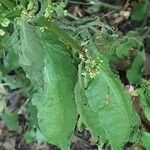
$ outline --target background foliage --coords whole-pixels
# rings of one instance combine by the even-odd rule
[[[96,149],[111,149],[115,150],[128,149],[150,149],[149,143],[150,139],[150,84],[149,80],[150,74],[149,64],[150,54],[149,48],[147,43],[150,39],[149,17],[150,3],[148,0],[128,2],[113,1],[109,3],[97,0],[81,1],[54,1],[48,0],[44,1],[40,0],[0,0],[0,78],[1,82],[0,87],[0,111],[2,120],[5,122],[8,130],[19,134],[25,143],[47,143],[52,144],[63,150],[74,149],[71,145],[74,141],[76,136],[75,132],[81,132],[90,131],[90,144],[95,145]],[[129,23],[134,25],[131,27]]]

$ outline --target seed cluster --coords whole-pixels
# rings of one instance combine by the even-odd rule
[[[93,78],[98,74],[100,73],[100,64],[104,61],[99,59],[101,58],[97,57],[98,58],[94,59],[88,54],[88,50],[86,49],[82,52],[84,53],[80,53],[79,57],[82,61],[83,62],[84,62],[85,67],[84,65],[85,70],[82,74],[83,76],[87,76],[87,75],[91,78]]]

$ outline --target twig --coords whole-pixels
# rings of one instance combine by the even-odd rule
[[[82,49],[82,47],[66,33],[54,23],[52,21],[42,20],[44,19],[38,21],[38,22],[40,26],[44,26],[48,27],[48,31],[49,30],[59,37],[74,50],[75,53],[81,51]]]
[[[0,4],[1,3],[9,9],[12,10],[14,9],[15,5],[14,3],[9,1],[10,0],[0,0]]]
[[[121,8],[121,6],[110,5],[110,4],[102,2],[98,2],[94,3],[95,2],[90,3],[86,3],[73,1],[69,1],[68,3],[76,4],[83,5],[93,5],[101,7],[103,6],[104,7],[115,10],[120,10]]]

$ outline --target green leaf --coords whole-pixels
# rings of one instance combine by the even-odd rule
[[[103,144],[106,140],[105,132],[101,125],[98,114],[94,112],[90,106],[89,107],[87,96],[86,98],[84,84],[82,83],[84,79],[82,76],[82,62],[79,66],[78,81],[75,88],[75,97],[78,113],[79,111],[80,117],[80,118],[86,126],[89,131],[94,135],[92,136],[99,137],[100,137],[100,141],[102,142],[99,143]]]
[[[11,50],[10,48],[4,60],[4,66],[6,70],[7,73],[11,71],[12,70],[19,68],[18,59],[19,59],[17,54],[15,53],[13,47]]]
[[[18,119],[17,112],[10,112],[6,110],[2,113],[2,118],[5,122],[8,128],[13,131],[15,130],[16,132],[19,128],[19,124]]]
[[[29,144],[33,142],[34,142],[35,138],[35,131],[33,130],[29,131],[26,131],[23,135],[23,137],[26,143]]]
[[[142,138],[141,138],[143,145],[146,149],[147,150],[149,150],[150,148],[150,133],[143,131],[142,134]]]
[[[45,60],[44,75],[44,89],[34,96],[32,100],[33,104],[37,106],[38,114],[38,123],[41,133],[47,138],[48,142],[56,145],[62,149],[62,150],[66,150],[69,149],[70,141],[72,135],[75,127],[77,116],[77,112],[75,103],[74,98],[74,88],[76,81],[76,70],[70,58],[68,57],[70,57],[66,51],[66,47],[63,46],[63,45],[52,43],[50,41],[48,42],[43,43],[47,52]]]
[[[143,110],[145,116],[150,122],[150,104],[149,100],[150,96],[148,95],[150,92],[150,85],[137,89],[137,91],[139,95],[138,97],[140,101],[141,106]]]
[[[145,53],[142,51],[143,52],[139,51],[132,64],[131,68],[127,70],[127,75],[126,75],[128,80],[132,83],[135,84],[141,80],[143,76],[143,70],[142,70],[144,65],[145,57]]]
[[[44,58],[45,54],[44,49],[40,42],[40,39],[37,33],[36,32],[36,27],[33,26],[29,24],[26,20],[22,18],[20,21],[21,21],[21,25],[17,28],[16,26],[16,30],[18,30],[19,29],[19,33],[20,39],[21,40],[16,43],[14,48],[16,52],[19,56],[19,62],[22,67],[25,71],[26,72],[26,76],[31,80],[33,84],[35,84],[39,86],[42,86],[43,82],[43,75],[42,70],[44,66]]]
[[[94,68],[99,68],[99,70],[96,75],[92,78],[89,77],[92,75],[87,75],[87,79],[84,79],[80,80],[80,84],[85,86],[84,87],[84,92],[82,91],[83,95],[78,95],[81,90],[75,89],[79,91],[77,93],[76,91],[77,99],[84,99],[81,97],[86,97],[86,104],[88,99],[88,103],[87,107],[93,111],[98,117],[98,119],[96,118],[100,123],[100,127],[102,127],[103,128],[106,135],[106,138],[110,141],[113,150],[120,150],[125,142],[127,141],[133,129],[133,127],[137,126],[139,122],[139,119],[133,109],[131,102],[131,100],[127,94],[125,93],[121,84],[117,78],[111,71],[109,67],[108,63],[104,56],[98,58],[100,59],[98,66],[94,66]],[[83,116],[85,117],[83,113],[85,110],[82,108],[80,108],[80,104],[77,104],[78,110],[81,109],[79,113],[80,113],[81,117]],[[86,71],[87,65],[83,70],[82,75]],[[93,58],[91,62],[91,64],[95,64]],[[87,113],[86,119],[87,118],[91,119],[90,118]],[[84,80],[87,80],[86,84],[84,84]],[[93,71],[93,68],[91,68],[91,71]],[[85,73],[87,74],[89,73],[87,72]],[[93,130],[95,130],[94,127]]]
[[[122,58],[127,57],[129,54],[130,50],[131,50],[136,47],[137,47],[138,43],[136,38],[132,37],[126,37],[126,36],[122,38],[121,41],[118,42],[120,43],[116,43],[116,53],[117,57]]]
[[[0,35],[0,57],[4,57],[3,56],[5,49],[5,48],[9,47],[8,44],[10,39],[10,35],[9,34],[5,34],[7,35],[1,37]]]
[[[37,115],[38,111],[36,106],[31,103],[33,102],[29,102],[28,105],[27,110],[29,114],[27,115],[29,115],[28,118],[29,122],[28,123],[28,127],[31,128],[32,126],[32,128],[36,126],[38,126],[38,124]]]
[[[3,77],[4,82],[5,80],[5,85],[9,86],[12,90],[13,89],[21,88],[25,91],[28,91],[32,88],[30,80],[26,78],[24,73],[18,72],[16,72],[16,74],[12,76],[6,75]]]
[[[39,130],[39,129],[34,128],[30,130],[27,130],[23,135],[23,137],[27,144],[28,143],[29,144],[34,142],[37,141],[39,143],[44,143],[45,142],[46,144],[47,141],[45,137],[43,136]]]
[[[40,143],[47,142],[47,140],[39,130],[40,129],[37,129],[36,134],[36,139],[38,143]]]
[[[77,124],[77,129],[81,132],[83,132],[85,129],[86,128],[84,123],[81,117],[79,117]]]
[[[148,10],[147,4],[143,2],[139,2],[134,8],[132,12],[131,18],[134,20],[141,21],[143,20]]]

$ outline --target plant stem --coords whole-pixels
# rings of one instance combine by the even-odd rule
[[[12,19],[16,17],[19,17],[21,15],[21,11],[23,10],[14,10],[16,11],[12,10],[14,11],[9,11],[6,15],[7,18]]]
[[[107,3],[99,2],[100,3],[94,5],[97,5],[102,6],[110,9],[119,10],[121,9],[121,6],[117,6],[108,4]]]
[[[77,2],[73,1],[69,1],[68,3],[72,3],[82,5],[93,5],[101,7],[104,7],[115,10],[120,10],[121,8],[121,6],[117,6],[106,3],[102,2],[90,3]]]
[[[44,26],[48,27],[49,30],[59,37],[74,50],[75,53],[80,51],[81,49],[82,51],[82,47],[74,40],[69,36],[60,28],[54,23],[51,21],[43,20],[45,21],[41,21],[39,22],[40,26]]]
[[[25,0],[20,0],[20,4],[25,7],[26,7],[27,3],[27,1]]]
[[[14,3],[9,1],[10,0],[0,0],[0,4],[1,3],[9,9],[12,10],[14,9],[15,5]]]

